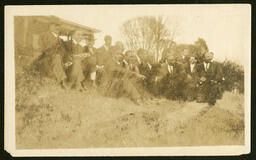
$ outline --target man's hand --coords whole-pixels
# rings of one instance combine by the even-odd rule
[[[143,80],[147,77],[141,74],[136,73],[136,76],[141,79]]]
[[[104,68],[103,64],[102,66],[96,65],[96,69],[99,70]]]
[[[188,80],[192,80],[192,76],[188,74],[187,76]]]
[[[210,80],[211,83],[216,83],[218,82],[214,80]]]
[[[68,67],[72,65],[72,62],[67,62],[63,64],[65,65],[63,66]]]
[[[206,77],[201,77],[200,80],[201,81],[203,82],[206,81]]]
[[[78,53],[80,54],[75,54],[72,56],[77,57],[89,57],[91,55],[88,53]]]

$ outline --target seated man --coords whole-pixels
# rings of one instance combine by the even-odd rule
[[[104,79],[100,79],[103,80],[104,84],[101,88],[104,95],[118,98],[121,97],[126,97],[130,99],[138,105],[141,98],[141,96],[134,85],[130,80],[131,77],[145,78],[144,77],[135,72],[130,71],[125,69],[118,64],[116,63],[115,58],[116,53],[114,52],[112,47],[111,46],[112,40],[111,36],[105,36],[105,39],[104,37],[105,42],[104,46],[103,46],[97,50],[97,65],[99,65],[103,67],[99,69],[103,75]]]
[[[145,55],[142,60],[141,64],[139,66],[139,73],[145,76],[145,78],[142,85],[144,91],[144,95],[148,95],[146,96],[150,99],[154,98],[152,96],[152,95],[154,91],[154,88],[156,76],[159,68],[159,63],[156,63],[154,60],[154,56],[152,55]]]
[[[204,61],[198,66],[199,72],[200,77],[199,84],[197,99],[198,102],[208,102],[209,105],[213,106],[216,102],[218,91],[218,85],[222,80],[222,76],[219,68],[216,62],[213,61],[214,54],[211,52],[209,52],[205,54]]]
[[[185,76],[184,71],[183,71],[181,66],[177,63],[175,58],[173,55],[169,55],[167,58],[167,59],[166,63],[162,64],[159,70],[157,77],[157,91],[156,95],[159,96],[163,96],[169,99],[178,100],[184,100],[184,86],[185,88],[184,80]]]
[[[115,62],[122,67],[124,67],[125,63],[124,65],[124,56],[125,56],[123,52],[124,52],[124,47],[122,42],[118,41],[115,43],[115,46],[113,46],[113,51],[112,55]]]
[[[124,68],[128,69],[129,71],[129,63],[128,62],[131,56],[132,58],[133,54],[131,50],[127,50],[125,53],[121,64],[123,65],[120,65]],[[137,59],[136,60],[137,62]]]
[[[62,81],[66,79],[66,74],[64,70],[64,68],[62,64],[64,55],[65,55],[66,51],[64,46],[64,42],[59,38],[60,29],[60,25],[57,23],[53,23],[49,24],[49,30],[41,35],[40,34],[39,43],[39,49],[41,53],[41,56],[34,62],[35,64],[37,69],[42,75],[51,77],[56,79],[57,83],[61,83]]]

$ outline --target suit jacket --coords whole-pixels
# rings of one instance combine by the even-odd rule
[[[77,43],[77,44],[72,41],[74,40],[70,40],[65,42],[65,47],[67,51],[67,52],[64,56],[64,60],[65,62],[70,61],[74,60],[73,59],[72,55],[73,56],[79,54],[84,53],[86,52],[86,48],[85,46],[81,46],[81,45]]]
[[[65,43],[66,45],[67,50],[69,51],[70,55],[73,55],[82,53],[86,52],[86,47],[84,46],[79,45],[81,44],[75,43],[72,41],[74,40],[70,40]]]
[[[58,37],[56,37],[52,34],[54,33],[48,32],[44,32],[46,33],[42,33],[39,38],[39,49],[42,54],[46,55],[63,54],[66,50],[65,51],[65,46],[63,40]]]
[[[222,74],[221,69],[218,65],[216,61],[215,63],[214,60],[212,63],[211,61],[208,69],[205,68],[204,63],[199,64],[198,68],[200,77],[205,77],[206,79],[206,81],[214,81],[218,82],[222,80]]]
[[[106,64],[110,65],[107,63],[112,63],[109,61],[112,61],[112,53],[113,49],[112,45],[108,50],[104,47],[104,44],[103,46],[97,49],[96,50],[96,55],[97,65],[103,66],[101,65],[108,65]]]
[[[194,64],[193,71],[191,68],[191,64],[187,63],[189,64],[186,64],[185,69],[186,77],[188,82],[192,80],[193,82],[197,82],[199,80],[200,74],[199,76],[199,71],[198,64]]]
[[[157,79],[161,81],[163,79],[165,79],[177,81],[183,81],[184,79],[184,71],[183,71],[181,66],[178,64],[177,63],[173,65],[173,68],[171,72],[168,69],[168,64],[164,63],[159,69],[158,71],[157,78]]]

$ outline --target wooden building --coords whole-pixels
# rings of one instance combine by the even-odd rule
[[[86,36],[88,38],[92,36],[96,33],[100,32],[100,30],[86,26],[66,20],[63,19],[56,16],[15,16],[14,19],[14,29],[15,51],[15,56],[18,56],[19,58],[26,57],[26,59],[31,59],[31,60],[35,59],[38,55],[39,54],[37,50],[38,48],[38,42],[40,34],[47,31],[48,27],[51,22],[56,22],[60,24],[61,28],[61,36],[67,37],[65,38],[68,39],[70,38],[71,31],[76,30],[82,30]]]

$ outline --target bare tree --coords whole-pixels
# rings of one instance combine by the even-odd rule
[[[122,24],[121,29],[121,33],[123,37],[123,39],[127,48],[131,50],[137,50],[141,48],[147,51],[147,53],[152,54],[153,54],[156,60],[159,60],[164,49],[170,45],[170,43],[174,38],[176,35],[176,29],[178,28],[169,28],[168,23],[168,17],[160,16],[141,16],[143,17],[138,17],[127,21]]]

